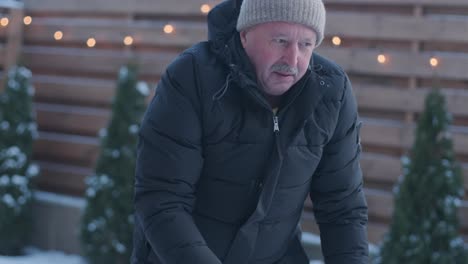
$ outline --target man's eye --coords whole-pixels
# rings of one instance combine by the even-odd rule
[[[287,43],[288,42],[284,39],[275,39],[274,41],[279,44],[283,45]]]

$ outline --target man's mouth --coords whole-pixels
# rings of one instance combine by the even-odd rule
[[[283,77],[293,77],[296,75],[292,73],[279,72],[273,72]]]

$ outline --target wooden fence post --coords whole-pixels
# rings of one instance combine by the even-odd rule
[[[17,63],[18,58],[21,51],[22,44],[23,26],[23,21],[24,11],[23,4],[19,2],[11,0],[5,0],[0,3],[0,8],[3,8],[9,11],[9,21],[6,32],[3,59],[4,57],[3,66],[3,73],[0,91],[4,90],[6,79],[9,69]]]

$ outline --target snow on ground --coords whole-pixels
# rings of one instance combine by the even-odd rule
[[[0,264],[86,264],[86,261],[82,257],[75,255],[67,255],[61,252],[55,251],[40,251],[29,247],[26,251],[27,255],[23,256],[12,257],[0,256]],[[311,261],[310,264],[323,264],[323,262],[319,261]]]
[[[37,252],[28,256],[14,257],[8,257],[0,256],[0,264],[87,264],[81,257],[74,255],[66,255],[60,252]],[[319,261],[311,261],[310,264],[323,264],[323,262]]]
[[[27,255],[23,256],[10,257],[8,256],[0,256],[0,264],[87,264],[82,257],[75,255],[67,255],[61,252],[55,251],[46,251],[46,252],[31,248],[29,248],[25,250]]]
[[[62,252],[58,251],[42,251],[35,248],[30,247],[25,249],[25,255],[23,256],[9,257],[11,256],[0,256],[0,264],[88,264],[81,256],[75,255],[68,255]],[[316,235],[304,232],[302,238],[302,239],[305,244],[319,246],[320,242],[320,238]],[[71,200],[66,202],[73,204],[77,206],[82,206],[81,202],[79,203]],[[323,261],[313,260],[309,264],[323,264]],[[51,199],[55,199],[55,197],[50,196],[44,196],[43,198]]]

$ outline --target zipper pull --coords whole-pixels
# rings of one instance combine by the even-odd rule
[[[278,117],[277,116],[273,116],[274,130],[274,132],[279,132],[280,130],[279,131],[279,126]]]

